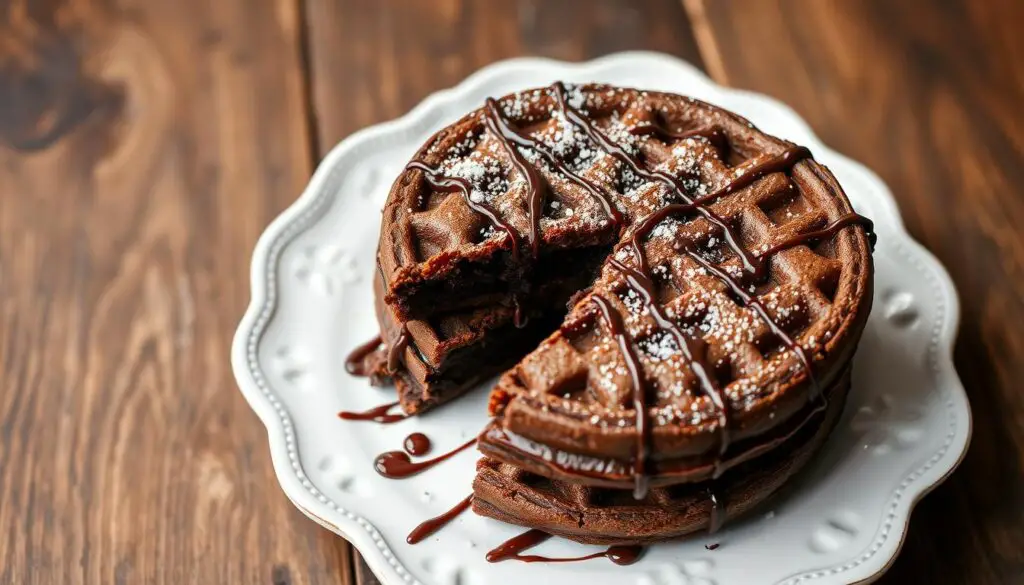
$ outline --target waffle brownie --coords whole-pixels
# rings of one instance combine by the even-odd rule
[[[480,436],[481,462],[474,488],[476,512],[590,542],[642,542],[670,537],[713,523],[713,510],[687,503],[696,495],[721,490],[738,498],[740,511],[763,500],[810,457],[839,415],[849,383],[849,365],[870,310],[872,294],[871,224],[854,212],[834,177],[803,148],[765,134],[736,114],[681,95],[597,85],[567,86],[559,83],[487,102],[430,138],[396,180],[384,209],[378,252],[377,310],[385,345],[367,360],[377,379],[394,378],[403,408],[411,414],[448,400],[512,364],[491,393],[489,426]],[[620,500],[624,492],[631,501],[604,507],[599,522],[581,511]]]

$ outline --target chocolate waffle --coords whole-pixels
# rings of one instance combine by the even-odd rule
[[[491,393],[490,411],[494,419],[479,441],[490,462],[481,466],[474,506],[480,512],[534,526],[514,498],[497,498],[494,486],[527,483],[526,476],[591,490],[631,490],[642,506],[655,492],[729,480],[738,485],[785,445],[796,453],[793,436],[822,435],[829,396],[845,394],[846,372],[870,309],[872,281],[870,222],[855,214],[831,173],[802,148],[767,135],[732,113],[683,96],[598,85],[567,87],[557,84],[493,100],[432,136],[397,179],[385,207],[378,253],[377,309],[388,359],[371,358],[377,377],[393,376],[405,411],[414,413],[452,397],[517,360]],[[536,338],[549,336],[524,358]],[[509,464],[528,476],[509,474]]]

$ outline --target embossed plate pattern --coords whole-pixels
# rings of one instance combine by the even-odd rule
[[[383,584],[479,585],[514,582],[661,585],[749,583],[850,583],[870,580],[886,569],[899,550],[913,504],[954,469],[967,448],[971,427],[969,405],[950,358],[959,305],[950,279],[935,259],[906,234],[892,196],[876,174],[824,146],[790,108],[762,95],[719,87],[690,65],[667,56],[650,53],[622,53],[579,65],[539,59],[517,59],[488,66],[455,88],[432,95],[403,118],[358,132],[329,152],[301,197],[269,226],[256,245],[251,271],[252,301],[236,332],[231,359],[241,391],[268,429],[273,462],[284,492],[304,513],[354,543]],[[380,209],[393,178],[416,148],[435,130],[483,103],[484,98],[555,81],[596,81],[689,94],[740,113],[768,132],[810,147],[816,158],[831,168],[859,212],[875,219],[877,233],[875,307],[856,358],[853,389],[844,418],[821,454],[784,494],[757,515],[728,525],[721,533],[653,546],[638,564],[619,568],[602,559],[572,564],[485,563],[484,553],[522,530],[468,513],[417,546],[406,545],[405,536],[418,522],[445,511],[469,493],[477,453],[470,450],[421,475],[405,480],[386,480],[372,470],[372,459],[380,452],[400,448],[402,437],[415,430],[429,434],[438,453],[470,439],[485,423],[486,387],[431,414],[388,426],[338,420],[336,411],[364,409],[394,399],[391,389],[376,389],[344,372],[345,352],[375,334],[371,287]],[[554,539],[536,549],[542,554],[575,555],[600,549]],[[703,546],[713,542],[721,546],[710,552]]]

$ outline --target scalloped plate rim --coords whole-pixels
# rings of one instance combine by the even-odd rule
[[[354,544],[382,583],[420,583],[398,563],[376,529],[366,520],[333,504],[329,508],[294,460],[298,451],[291,418],[264,380],[256,361],[251,358],[251,345],[257,344],[275,310],[275,273],[270,269],[279,259],[272,248],[305,214],[314,215],[332,196],[323,194],[323,186],[346,155],[375,140],[410,130],[459,96],[492,80],[520,69],[551,67],[574,70],[597,70],[640,61],[681,70],[721,92],[765,103],[781,112],[809,138],[812,148],[844,163],[871,183],[899,240],[941,289],[937,294],[946,304],[940,330],[936,330],[936,367],[950,384],[950,415],[965,428],[957,432],[938,461],[908,484],[908,497],[891,501],[893,517],[901,519],[895,531],[864,561],[854,565],[868,566],[871,571],[850,582],[863,583],[875,580],[894,563],[906,537],[911,512],[918,501],[953,473],[965,455],[973,429],[969,403],[951,357],[960,317],[960,306],[955,287],[941,263],[906,231],[894,197],[883,181],[866,166],[825,146],[807,124],[792,108],[776,99],[756,92],[720,86],[691,64],[666,54],[643,51],[626,51],[576,63],[538,57],[521,57],[493,63],[471,74],[456,86],[431,94],[404,116],[357,131],[332,148],[319,164],[303,193],[271,222],[258,239],[252,258],[250,273],[251,300],[237,328],[231,347],[231,365],[243,396],[267,428],[273,467],[285,494],[305,515]],[[841,563],[799,571],[779,582],[793,584],[844,570]],[[921,477],[934,476],[929,482]]]

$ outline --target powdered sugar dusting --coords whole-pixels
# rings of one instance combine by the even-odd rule
[[[470,182],[473,187],[469,197],[475,202],[490,202],[509,190],[510,185],[508,180],[504,175],[503,169],[497,160],[478,151],[474,151],[468,156],[447,159],[441,166],[441,172],[446,176],[463,178]]]
[[[674,338],[668,333],[664,331],[658,331],[645,339],[640,341],[638,345],[644,353],[651,357],[655,361],[664,361],[674,356],[678,355],[681,351]]]

